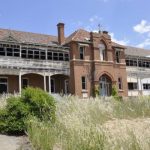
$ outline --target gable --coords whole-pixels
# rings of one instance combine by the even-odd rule
[[[10,42],[20,42],[11,35],[9,35],[5,37],[1,40],[3,41]]]

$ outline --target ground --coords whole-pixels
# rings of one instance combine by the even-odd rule
[[[14,136],[0,135],[0,150],[31,150],[31,146],[26,136]]]

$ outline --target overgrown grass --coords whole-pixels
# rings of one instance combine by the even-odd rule
[[[123,101],[116,101],[112,98],[106,99],[95,98],[97,99],[82,100],[77,97],[67,96],[69,97],[63,97],[57,102],[56,121],[53,125],[47,121],[46,122],[42,122],[35,118],[31,118],[28,122],[28,131],[29,137],[32,142],[35,149],[42,150],[105,150],[149,150],[150,148],[150,111],[150,98],[146,97],[127,99]]]

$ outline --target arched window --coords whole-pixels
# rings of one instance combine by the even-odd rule
[[[106,48],[105,44],[100,43],[102,44],[99,45],[100,55],[100,60],[102,61],[106,61],[107,56],[106,55]]]

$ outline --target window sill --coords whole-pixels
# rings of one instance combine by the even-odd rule
[[[120,89],[119,92],[124,92],[124,90]]]
[[[82,88],[82,93],[88,93],[88,90],[84,89],[84,91]]]

